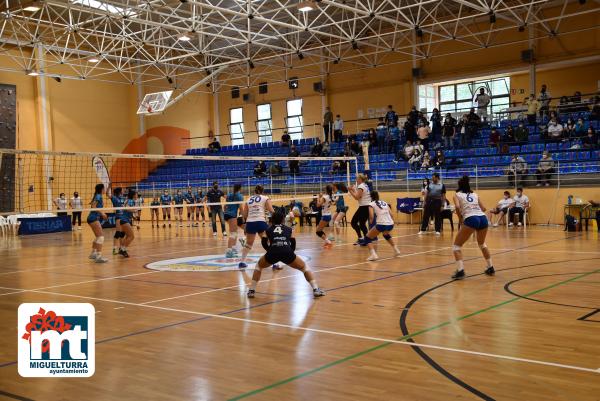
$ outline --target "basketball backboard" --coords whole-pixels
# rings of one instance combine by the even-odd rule
[[[173,92],[174,91],[163,91],[161,92],[149,93],[144,96],[144,98],[140,104],[136,114],[150,115],[162,112],[165,108]]]

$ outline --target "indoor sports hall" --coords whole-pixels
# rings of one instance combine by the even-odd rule
[[[345,0],[5,0],[0,6],[0,320],[0,400],[420,400],[600,401],[600,2],[593,0]]]

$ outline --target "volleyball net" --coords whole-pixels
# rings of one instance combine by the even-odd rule
[[[189,196],[185,200],[184,206],[206,206],[207,202],[197,203],[198,194],[205,195],[215,182],[223,192],[228,193],[239,183],[243,195],[253,194],[256,186],[261,184],[265,193],[275,200],[288,203],[294,200],[304,200],[305,206],[315,194],[324,192],[327,184],[336,183],[347,185],[354,181],[359,168],[358,161],[355,157],[295,157],[255,156],[192,156],[98,153],[82,153],[27,151],[0,149],[0,214],[33,214],[57,210],[58,199],[62,193],[68,203],[75,193],[82,199],[83,211],[91,210],[90,203],[96,184],[102,183],[108,189],[123,188],[124,193],[134,189],[143,200],[136,209],[150,208],[152,200],[159,200],[161,195],[168,195],[174,200],[177,195],[185,196],[190,191],[195,195],[193,203],[188,202]],[[105,197],[105,210],[112,210],[110,203]]]

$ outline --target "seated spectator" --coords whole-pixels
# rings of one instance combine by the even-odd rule
[[[440,149],[439,148],[436,152],[434,159],[433,164],[434,167],[439,168],[443,167],[445,163],[445,156],[442,150]]]
[[[554,118],[558,123],[562,123],[562,120],[561,120],[559,115],[555,110],[551,110],[549,115],[549,119],[550,119]]]
[[[314,144],[311,150],[311,156],[318,157],[322,156],[323,146],[320,139],[318,137],[316,140],[315,146]]]
[[[378,123],[376,127],[378,130],[381,129],[387,129],[383,116],[378,119]]]
[[[339,160],[335,160],[332,164],[331,171],[330,169],[330,174],[332,174],[333,175],[342,173],[341,164]]]
[[[495,208],[491,209],[489,212],[489,219],[493,226],[497,228],[500,222],[508,212],[510,206],[512,205],[513,201],[510,196],[510,191],[504,191],[503,198],[499,200]],[[498,218],[494,224],[493,220],[493,215],[498,215]]]
[[[541,159],[538,164],[537,171],[536,169],[537,186],[541,186],[543,181],[545,181],[545,186],[549,186],[551,177],[555,170],[555,163],[548,151],[544,151]]]
[[[420,148],[415,146],[414,148],[413,146],[413,153],[411,157],[408,161],[409,164],[412,171],[418,171],[421,166],[423,155],[423,153]]]
[[[209,143],[208,148],[209,152],[214,153],[215,153],[221,150],[221,146],[216,137],[213,139],[211,143]]]
[[[518,144],[527,143],[529,134],[529,131],[527,127],[525,127],[524,123],[521,121],[515,131],[515,139]]]
[[[430,155],[428,151],[425,151],[421,162],[421,170],[427,170],[431,168],[431,160]]]
[[[282,136],[281,139],[281,146],[288,147],[290,146],[291,138],[287,131],[284,131]]]
[[[322,152],[322,156],[327,157],[330,155],[331,151],[330,145],[328,141],[326,141],[323,143]]]
[[[575,135],[578,137],[582,138],[586,136],[587,134],[587,123],[584,122],[582,118],[578,118],[577,122],[575,125]]]
[[[360,145],[354,138],[350,144],[350,150],[356,155],[361,155],[362,153],[362,149]]]
[[[582,139],[582,145],[584,149],[588,149],[593,150],[598,148],[598,137],[595,132],[593,128],[590,126],[587,131],[587,136]]]
[[[449,112],[447,113],[443,123],[442,129],[444,142],[444,147],[447,149],[453,149],[454,145],[454,139],[456,132],[456,121]]]
[[[548,124],[547,129],[547,131],[548,139],[552,141],[560,141],[563,137],[563,126],[557,122],[553,117]]]
[[[270,175],[273,176],[277,176],[282,174],[283,173],[283,169],[281,166],[279,161],[275,161],[269,168]]]
[[[414,144],[414,149],[419,151],[422,155],[423,154],[425,149],[424,149],[423,145],[422,145],[420,140],[417,140]]]
[[[572,97],[570,99],[572,105],[570,109],[571,112],[585,112],[590,111],[586,102],[582,100],[581,93],[580,91],[576,91]]]
[[[578,135],[576,135],[575,127],[576,125],[572,118],[569,118],[563,128],[563,134],[565,139],[574,138]]]
[[[349,157],[353,157],[357,155],[351,150],[350,145],[351,144],[346,144],[344,148],[344,150],[341,156]]]
[[[491,131],[488,142],[489,147],[494,147],[500,150],[500,135],[496,128],[492,128]]]
[[[254,167],[254,175],[258,177],[263,176],[264,176],[267,170],[266,163],[263,161],[259,161]]]
[[[520,156],[515,154],[512,159],[506,171],[506,175],[508,176],[508,181],[510,186],[514,186],[515,184],[519,182],[519,178],[527,175],[528,169],[526,161]]]
[[[529,207],[529,200],[527,196],[523,194],[523,188],[517,188],[517,194],[513,198],[512,207],[509,208],[509,226],[513,226],[513,223],[515,214],[518,214],[519,218],[518,226],[522,226],[525,212]]]
[[[443,208],[441,213],[442,225],[442,231],[443,229],[443,220],[448,219],[450,223],[452,232],[454,230],[453,219],[453,214],[454,209],[450,202],[445,196],[442,202],[444,207]]]
[[[319,222],[321,218],[320,214],[321,210],[322,209],[318,207],[318,203],[316,195],[313,195],[313,199],[309,204],[307,210],[305,210],[304,214],[306,218],[306,221],[309,226],[312,226],[312,219],[314,216],[315,220],[315,224],[319,224]]]
[[[570,105],[569,98],[566,96],[562,96],[559,101],[559,105],[557,106],[558,114],[562,113],[566,113],[570,111]]]
[[[394,161],[396,163],[401,159],[408,161],[412,156],[414,149],[412,142],[408,140],[405,145],[403,149],[399,151]]]

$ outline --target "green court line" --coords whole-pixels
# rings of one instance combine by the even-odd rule
[[[337,360],[331,362],[296,375],[271,384],[255,390],[250,391],[235,397],[229,399],[228,401],[234,401],[244,399],[291,382],[311,375],[318,372],[359,357],[390,345],[395,344],[395,342],[385,342],[378,345]],[[394,341],[402,341],[410,339],[422,334],[447,326],[457,321],[461,321],[477,315],[503,306],[524,298],[518,297],[513,298],[499,303],[459,317],[452,321],[446,321],[441,323],[398,338]],[[600,269],[594,271],[588,272],[560,282],[548,286],[528,293],[523,295],[523,297],[529,297],[567,283],[575,281],[592,274],[599,273]]]

